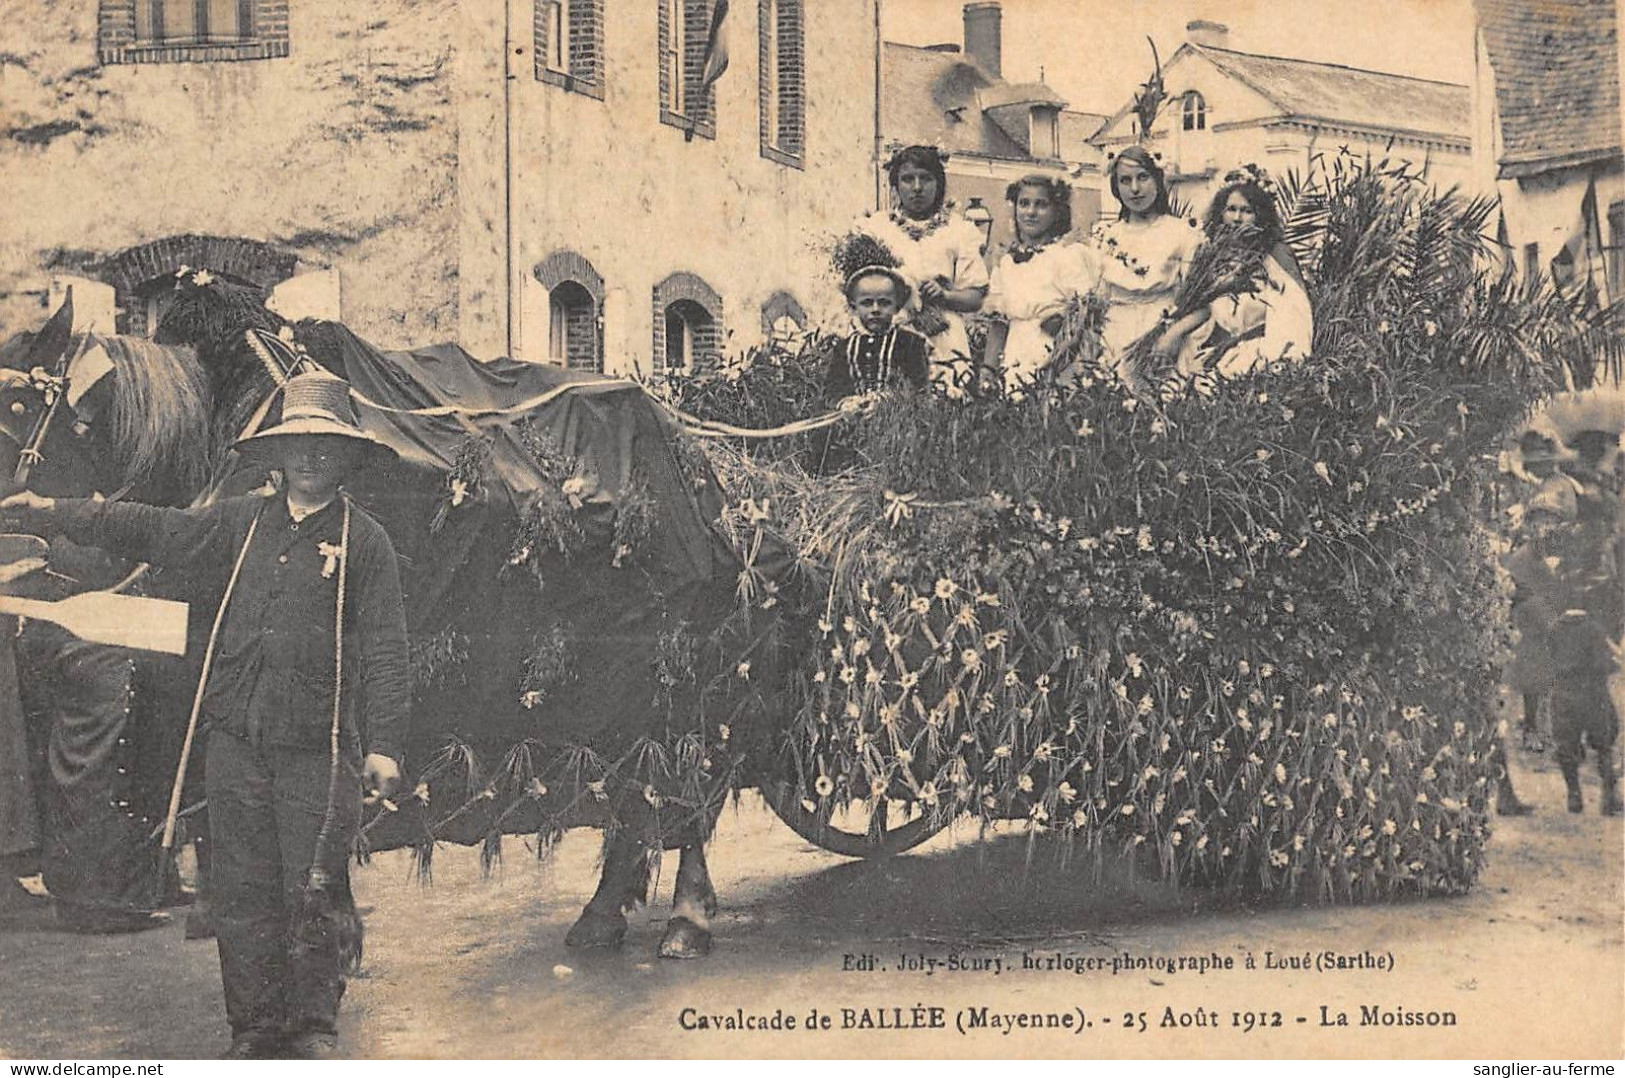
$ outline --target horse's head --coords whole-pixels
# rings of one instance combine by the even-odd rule
[[[158,345],[136,338],[91,336],[73,338],[65,381],[41,369],[21,370],[16,349],[0,349],[0,466],[8,469],[0,479],[16,477],[20,461],[27,464],[27,487],[40,493],[61,497],[126,494],[161,503],[185,503],[206,479],[214,443],[209,422],[207,381],[189,350]]]
[[[70,410],[65,400],[53,407],[63,388],[63,381],[54,375],[60,356],[48,359],[49,368],[42,366],[33,341],[26,335],[0,346],[0,486],[15,487],[25,450],[34,449],[28,456],[31,489],[56,496],[79,496],[95,491],[99,470],[78,446],[60,438],[63,428],[71,432],[73,421],[70,417],[60,430],[55,427]],[[52,467],[35,474],[48,443],[54,458]]]

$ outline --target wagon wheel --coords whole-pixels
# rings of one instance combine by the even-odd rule
[[[937,817],[911,805],[909,819],[895,823],[888,801],[881,800],[878,805],[878,820],[867,802],[859,801],[833,813],[827,823],[805,808],[789,783],[770,782],[762,785],[761,794],[776,815],[798,835],[818,847],[843,856],[864,859],[883,858],[903,853],[919,845],[946,828],[952,816]]]

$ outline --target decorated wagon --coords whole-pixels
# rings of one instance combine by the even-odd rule
[[[363,478],[353,493],[386,525],[402,558],[413,642],[414,709],[407,790],[366,826],[369,847],[414,846],[426,869],[437,841],[479,843],[494,858],[504,834],[535,834],[539,850],[564,827],[599,823],[611,834],[603,879],[571,941],[618,943],[627,907],[646,893],[649,850],[684,848],[665,954],[704,953],[714,901],[700,849],[729,790],[752,784],[799,834],[843,855],[885,855],[910,848],[962,816],[1018,819],[1096,857],[1148,858],[1170,880],[1308,901],[1351,901],[1470,888],[1481,866],[1498,757],[1496,693],[1504,630],[1488,512],[1494,460],[1507,431],[1568,375],[1585,380],[1616,337],[1541,284],[1487,271],[1482,233],[1488,205],[1433,191],[1401,170],[1340,158],[1314,180],[1288,185],[1285,219],[1317,306],[1314,358],[1240,380],[1166,378],[1147,391],[1086,362],[1090,308],[1075,310],[1061,337],[1079,343],[1073,371],[1021,395],[888,396],[865,413],[820,419],[818,347],[676,380],[660,392],[697,437],[639,385],[504,360],[483,364],[453,346],[384,354],[333,322],[288,326],[234,286],[186,271],[155,342],[89,336],[62,340],[57,363],[41,367],[37,339],[8,345],[0,424],[36,456],[29,482],[47,494],[100,492],[179,504],[260,485],[223,447],[276,415],[276,385],[300,361],[322,362],[351,380],[363,424],[401,454],[398,466]],[[836,476],[809,473],[804,435],[754,440],[743,427],[829,425],[861,464]],[[184,661],[151,677],[145,738],[171,757]],[[125,814],[159,830],[168,779],[129,795]],[[133,587],[179,598],[187,582],[147,572]],[[75,574],[105,587],[129,567],[105,566]]]

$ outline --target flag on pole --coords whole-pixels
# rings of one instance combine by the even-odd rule
[[[725,21],[729,10],[728,0],[716,0],[712,10],[702,68],[701,93],[709,89],[727,69],[729,60],[727,45]]]

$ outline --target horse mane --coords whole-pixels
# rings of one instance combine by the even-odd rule
[[[209,379],[191,347],[159,344],[138,337],[97,335],[92,339],[104,349],[114,365],[110,414],[112,440],[125,455],[124,475],[127,482],[136,483],[155,477],[171,480],[183,491],[197,491],[208,480],[214,455]]]

